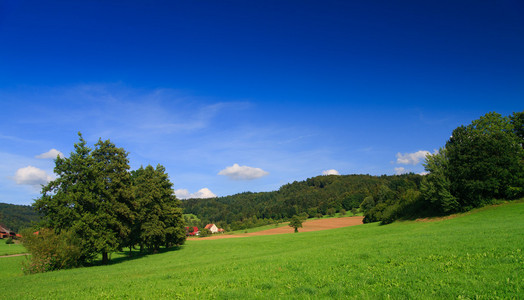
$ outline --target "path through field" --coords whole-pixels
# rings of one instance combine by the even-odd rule
[[[315,220],[305,221],[302,228],[299,228],[299,232],[317,231],[351,226],[358,225],[362,224],[363,216],[354,216],[352,217],[333,218],[319,219]],[[200,238],[190,238],[190,240],[204,240],[215,239],[232,238],[265,235],[284,234],[289,233],[293,233],[294,229],[288,226],[280,227],[257,232],[250,233],[236,234],[232,235],[224,234],[214,235],[210,237]]]
[[[31,255],[28,253],[19,253],[21,254],[16,254],[4,255],[0,256],[0,258],[10,257],[23,256]]]

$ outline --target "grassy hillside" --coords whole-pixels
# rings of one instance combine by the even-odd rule
[[[180,250],[120,262],[112,265],[78,269],[26,276],[18,275],[14,269],[20,258],[2,258],[0,294],[5,299],[36,298],[183,298],[187,299],[236,298],[354,298],[358,299],[397,298],[515,298],[524,297],[524,203],[513,203],[480,210],[450,219],[433,222],[401,222],[381,227],[376,223],[319,232],[213,240],[190,241]]]

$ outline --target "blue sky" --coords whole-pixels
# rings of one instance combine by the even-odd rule
[[[61,153],[68,157],[81,131],[91,146],[100,138],[109,140],[128,151],[132,170],[146,164],[165,165],[179,197],[225,195],[248,191],[272,191],[287,183],[335,171],[340,174],[393,174],[405,172],[423,173],[423,155],[444,145],[453,129],[491,111],[507,115],[524,109],[524,3],[520,1],[361,1],[189,1],[1,1],[0,9],[0,202],[29,205],[39,194],[39,185],[53,178],[54,161],[48,157]]]

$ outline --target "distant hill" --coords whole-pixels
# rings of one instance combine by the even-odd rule
[[[23,229],[31,226],[32,222],[36,222],[40,219],[38,215],[31,206],[25,205],[16,205],[12,204],[0,203],[0,223],[6,227],[18,233]]]
[[[392,176],[350,175],[335,176],[335,175],[314,177],[309,179],[284,185],[278,191],[254,193],[248,192],[230,196],[207,199],[190,199],[181,201],[184,213],[197,215],[205,223],[209,222],[218,223],[223,228],[235,230],[268,224],[275,221],[290,218],[294,215],[307,213],[309,217],[332,214],[343,211],[349,212],[358,210],[364,202],[362,211],[366,212],[377,205],[381,212],[391,203],[396,203],[406,198],[406,194],[418,193],[422,176],[415,174],[405,174]],[[369,216],[367,221],[377,221],[369,217],[374,217],[376,213]]]

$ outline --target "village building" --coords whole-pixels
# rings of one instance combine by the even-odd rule
[[[0,224],[0,239],[12,237],[12,238],[16,238],[16,236],[17,236],[15,232],[8,229],[4,226],[5,225]]]
[[[208,224],[205,226],[205,230],[206,229],[210,230],[211,233],[215,233],[219,232],[219,228],[214,224]]]
[[[198,227],[185,227],[186,229],[186,236],[198,236],[199,234],[199,232]]]

